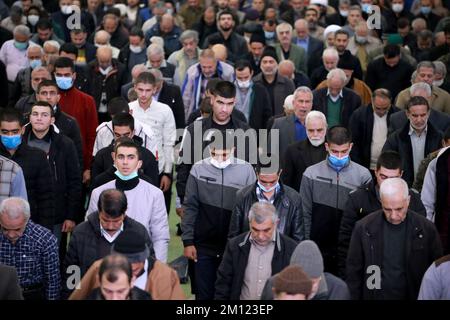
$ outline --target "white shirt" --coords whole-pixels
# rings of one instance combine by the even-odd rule
[[[174,146],[176,137],[176,129],[174,116],[170,107],[165,104],[155,101],[153,98],[150,107],[145,110],[140,106],[138,100],[129,103],[129,107],[132,111],[133,117],[142,123],[148,125],[153,130],[155,139],[157,146],[157,155],[156,157],[159,162],[159,172],[171,173],[172,171]]]
[[[339,98],[343,98],[343,94],[342,89],[337,96],[332,96],[329,89],[327,89],[327,96],[329,96],[331,100],[335,103],[337,101],[338,101]]]
[[[387,112],[383,117],[379,117],[374,111],[374,122],[373,126],[371,146],[370,161],[370,169],[375,170],[377,161],[379,156],[386,141],[388,132],[387,119]]]
[[[145,260],[144,268],[144,272],[136,279],[134,285],[139,288],[143,290],[145,290],[148,278],[148,260]]]

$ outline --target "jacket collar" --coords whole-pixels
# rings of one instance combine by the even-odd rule
[[[251,232],[248,232],[245,236],[242,242],[241,241],[238,245],[241,250],[250,246],[251,246],[250,238]],[[275,248],[279,253],[281,250],[281,238],[278,230],[275,230]]]

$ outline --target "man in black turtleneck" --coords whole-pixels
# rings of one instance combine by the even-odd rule
[[[113,166],[113,160],[111,155],[114,150],[114,144],[122,137],[126,137],[131,139],[138,145],[140,156],[142,160],[142,168],[140,168],[139,173],[141,178],[159,188],[159,179],[158,162],[152,152],[142,146],[143,139],[136,135],[135,134],[134,119],[132,115],[128,113],[120,113],[115,115],[112,121],[112,125],[114,138],[110,145],[98,151],[94,158],[91,170],[91,179],[92,183],[91,188],[92,190],[116,178],[114,173],[116,169]]]
[[[149,233],[155,251],[156,259],[166,263],[167,258],[168,244],[170,239],[168,221],[163,192],[158,188],[149,183],[138,176],[138,171],[142,166],[141,154],[138,147],[134,141],[128,138],[124,137],[115,145],[113,154],[114,160],[114,165],[117,170],[114,173],[116,178],[96,188],[92,192],[87,213],[89,215],[98,210],[98,200],[101,193],[107,189],[118,189],[125,192],[128,202],[127,216],[143,224]]]

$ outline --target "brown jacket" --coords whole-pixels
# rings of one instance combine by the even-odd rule
[[[157,260],[155,260],[151,268],[146,286],[145,291],[149,292],[153,300],[185,300],[186,298],[181,288],[178,276],[175,270],[174,270],[167,265]],[[98,272],[102,259],[95,261],[83,277],[80,284],[80,288],[73,291],[68,300],[83,300],[87,298],[93,289],[99,287]]]
[[[450,94],[444,90],[436,86],[432,86],[431,108],[443,112],[450,114]],[[410,88],[406,88],[398,94],[395,105],[401,109],[405,109],[408,102],[410,98]]]
[[[366,83],[356,78],[353,78],[354,82],[353,86],[351,89],[355,91],[360,97],[362,101],[362,105],[365,106],[372,102],[371,101],[372,92],[370,88],[368,87]],[[320,89],[328,87],[327,86],[327,80],[325,79],[315,88],[316,90]]]

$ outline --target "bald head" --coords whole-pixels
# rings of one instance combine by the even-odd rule
[[[284,60],[279,63],[279,65],[278,70],[281,75],[286,77],[289,79],[293,79],[294,77],[295,67],[294,63],[290,60]]]
[[[227,49],[224,45],[220,44],[214,44],[211,49],[214,52],[214,56],[220,61],[225,62],[227,59]]]
[[[160,31],[163,33],[169,33],[173,30],[174,24],[174,19],[172,15],[170,14],[165,14],[161,17],[160,26]]]
[[[107,68],[112,64],[112,47],[102,46],[97,49],[97,60],[100,68],[106,69]]]
[[[103,30],[100,30],[96,32],[94,41],[98,46],[105,45],[109,45],[109,42],[111,37],[109,33]]]
[[[307,37],[309,34],[308,22],[304,19],[298,19],[295,23],[295,28],[297,35],[298,38],[303,39],[307,38]]]

